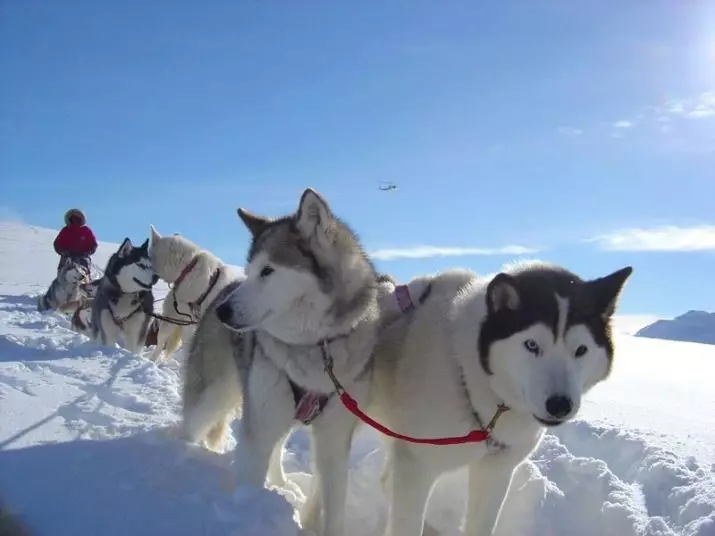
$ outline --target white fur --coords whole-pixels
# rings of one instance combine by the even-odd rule
[[[321,292],[315,279],[311,274],[276,264],[272,264],[266,253],[260,252],[246,268],[246,280],[226,300],[232,307],[233,314],[229,324],[238,329],[259,329],[267,331],[280,340],[289,344],[305,344],[312,343],[327,336],[328,332],[343,329],[347,330],[350,326],[325,326],[323,322],[332,303],[329,296]],[[266,277],[261,277],[261,271],[269,265],[274,272]]]
[[[122,339],[122,346],[132,353],[138,354],[144,346],[146,336],[146,332],[142,333],[146,322],[148,321],[147,316],[144,312],[140,311],[134,314],[129,318],[121,322],[121,326],[116,323],[112,317],[112,314],[107,308],[100,311],[99,321],[101,325],[98,340],[103,346],[110,346]],[[116,306],[111,306],[116,317],[121,321],[124,314],[119,311],[132,311],[136,309],[136,306],[132,304],[133,294],[124,294],[120,297]],[[90,324],[98,321],[93,315]]]
[[[247,370],[237,370],[225,329],[217,329],[216,314],[206,315],[196,333],[187,363],[188,380],[209,384],[202,393],[188,391],[198,402],[184,405],[184,431],[190,440],[197,440],[224,418],[216,409],[224,409],[237,401],[242,401],[238,441],[235,453],[236,484],[264,485],[265,481],[285,485],[281,464],[282,444],[296,424],[294,401],[288,378],[309,390],[329,393],[334,389],[325,373],[319,340],[339,335],[348,335],[329,344],[329,352],[334,361],[335,371],[357,401],[366,404],[370,389],[370,373],[364,374],[375,342],[379,316],[374,290],[370,280],[375,276],[365,263],[351,256],[360,254],[349,247],[343,251],[334,236],[330,211],[318,195],[308,189],[303,195],[298,211],[297,228],[315,256],[339,272],[339,286],[334,292],[349,292],[353,289],[370,288],[369,301],[361,313],[338,321],[330,311],[336,302],[333,294],[323,292],[316,278],[305,271],[277,264],[264,251],[257,253],[246,268],[246,278],[236,290],[216,304],[216,310],[228,308],[227,324],[233,329],[245,331],[246,345],[253,336],[258,343]],[[350,445],[357,420],[334,398],[311,425],[316,478],[309,497],[300,513],[302,526],[325,536],[343,535]],[[244,213],[241,217],[255,235],[265,221]],[[241,384],[227,382],[229,368]],[[273,272],[263,271],[268,266]]]
[[[545,416],[544,401],[554,393],[564,393],[575,399],[574,409],[565,419],[576,415],[581,395],[608,375],[608,359],[604,350],[596,346],[589,330],[577,324],[554,340],[553,333],[541,324],[492,345],[490,359],[493,375],[489,376],[481,366],[477,353],[477,338],[480,324],[487,314],[485,295],[487,282],[465,272],[451,271],[433,278],[430,298],[409,319],[399,320],[385,330],[375,354],[375,392],[369,412],[397,432],[415,437],[441,437],[462,436],[476,427],[472,408],[477,411],[484,426],[493,417],[499,403],[505,402],[512,409],[500,417],[492,437],[509,448],[501,449],[482,443],[452,446],[429,446],[391,440],[384,482],[389,489],[392,504],[386,535],[391,536],[420,536],[423,532],[426,506],[435,481],[441,474],[469,466],[469,488],[464,534],[472,536],[493,535],[514,470],[537,446],[545,429],[533,416]],[[533,337],[541,346],[544,355],[538,360],[524,348],[524,340]],[[589,353],[580,359],[573,359],[573,353],[580,344],[588,345]],[[569,303],[562,303],[561,314],[565,313]]]
[[[199,318],[217,295],[232,278],[225,266],[217,257],[180,235],[161,236],[153,225],[150,226],[151,235],[150,256],[157,274],[166,282],[173,284],[193,259],[198,258],[195,265],[178,286],[172,287],[162,303],[162,316],[177,320],[178,324],[158,319],[158,327],[157,344],[151,356],[154,361],[160,360],[163,353],[166,358],[179,347],[182,341],[189,341],[195,330],[195,325],[178,325],[192,320],[192,312],[190,304],[198,299],[209,287],[211,276],[218,267],[221,271],[215,285],[198,308]],[[194,323],[198,318],[193,318]]]

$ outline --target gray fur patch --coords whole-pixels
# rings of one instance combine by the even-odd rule
[[[253,238],[247,259],[250,263],[259,252],[265,252],[270,262],[296,270],[311,274],[316,280],[321,292],[332,297],[333,305],[330,314],[339,321],[356,310],[362,309],[373,300],[377,289],[377,274],[372,262],[361,246],[355,233],[343,222],[335,216],[331,216],[331,232],[333,239],[328,251],[321,251],[313,247],[312,240],[307,240],[300,235],[295,225],[295,216],[277,219],[266,223],[259,234]],[[368,275],[366,284],[361,286],[351,294],[346,293],[346,287],[343,283],[343,262],[348,255],[357,258]]]

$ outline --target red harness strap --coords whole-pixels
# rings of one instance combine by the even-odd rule
[[[438,446],[485,442],[489,437],[491,429],[478,430],[474,430],[463,436],[439,438],[417,438],[397,433],[378,422],[366,414],[359,408],[358,404],[348,393],[343,390],[339,396],[345,408],[365,423],[377,430],[388,436],[408,442],[412,443],[433,445]]]
[[[178,286],[188,275],[193,269],[196,265],[200,257],[195,256],[183,270],[173,284],[174,288]]]
[[[322,355],[326,371],[334,385],[345,408],[362,421],[385,435],[411,443],[435,445],[435,446],[454,445],[483,442],[488,440],[493,429],[502,413],[508,411],[508,407],[502,404],[498,405],[496,412],[487,426],[480,430],[473,430],[462,436],[439,438],[417,438],[397,433],[384,425],[375,420],[361,410],[356,400],[351,397],[346,391],[335,375],[333,369],[333,360],[329,353],[327,341],[322,341],[320,345]]]
[[[196,301],[189,303],[190,312],[187,314],[178,310],[178,303],[176,299],[176,289],[183,281],[193,269],[196,265],[199,259],[197,254],[182,271],[179,276],[172,285],[174,291],[173,295],[174,301],[174,309],[177,314],[192,319],[185,324],[176,324],[179,325],[191,325],[198,322],[199,310],[202,304],[216,285],[221,274],[221,268],[220,266],[215,269],[210,278],[208,287],[199,297]],[[171,322],[173,322],[165,317],[161,319]]]

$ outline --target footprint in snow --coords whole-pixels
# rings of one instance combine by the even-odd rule
[[[0,374],[0,387],[5,386],[30,396],[37,396],[32,390],[31,387],[42,384],[45,382],[23,380],[10,375]]]
[[[153,413],[153,408],[151,404],[134,395],[126,395],[114,392],[109,388],[105,386],[88,385],[80,387],[90,395],[94,395],[107,404],[113,406],[132,412],[144,414],[149,414]]]
[[[115,420],[109,416],[90,409],[84,409],[75,405],[67,405],[60,407],[57,411],[57,415],[61,417],[70,423],[91,424],[89,425],[107,427],[115,424]]]
[[[80,353],[76,347],[68,347],[60,346],[61,342],[49,337],[36,337],[20,336],[12,334],[4,334],[0,336],[0,361],[8,362],[15,361],[41,361],[61,359],[71,357],[75,357]]]

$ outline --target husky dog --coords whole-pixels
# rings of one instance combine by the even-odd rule
[[[109,260],[92,303],[91,323],[91,337],[104,345],[114,344],[121,335],[125,349],[137,353],[144,346],[153,311],[153,299],[152,288],[159,278],[154,271],[148,252],[148,238],[140,247],[134,247],[130,239],[126,238]]]
[[[38,311],[42,312],[49,310],[63,310],[67,305],[77,301],[82,297],[82,285],[88,282],[90,278],[90,274],[86,267],[79,262],[75,260],[70,259],[61,267],[56,278],[52,282],[46,293],[43,294],[38,300]]]
[[[173,285],[163,302],[162,316],[176,320],[176,324],[160,319],[156,319],[157,342],[151,357],[156,362],[164,352],[167,357],[177,350],[181,342],[183,332],[186,341],[193,332],[194,325],[203,313],[207,306],[227,283],[233,279],[226,267],[218,258],[177,233],[172,236],[162,237],[151,224],[151,244],[149,252],[152,263],[159,277]]]
[[[322,524],[317,500],[307,502],[300,518],[303,526],[325,536],[343,535],[349,452],[356,419],[342,407],[324,367],[324,357],[328,355],[353,397],[365,403],[370,392],[372,368],[371,357],[378,329],[377,276],[374,267],[350,228],[335,216],[321,196],[310,188],[303,192],[296,213],[272,221],[239,208],[239,216],[252,234],[244,280],[227,286],[200,321],[190,346],[185,372],[183,400],[183,434],[191,441],[219,439],[229,413],[240,404],[241,417],[234,466],[237,483],[263,487],[267,478],[281,481],[280,454],[284,440],[296,425],[311,425],[317,476],[311,494],[322,496]]]
[[[610,323],[622,288],[633,270],[629,266],[604,277],[586,280],[559,266],[536,262],[512,265],[488,281],[466,271],[447,271],[431,279],[428,297],[410,315],[403,315],[382,331],[374,354],[375,380],[370,414],[394,431],[412,438],[456,438],[476,429],[489,430],[487,424],[494,416],[496,424],[485,442],[445,446],[422,445],[403,440],[391,441],[383,480],[391,494],[391,510],[387,530],[389,536],[422,536],[426,506],[434,483],[441,474],[469,466],[469,484],[465,534],[472,536],[493,535],[514,470],[538,445],[546,429],[569,421],[578,413],[583,395],[609,375],[614,354]]]

